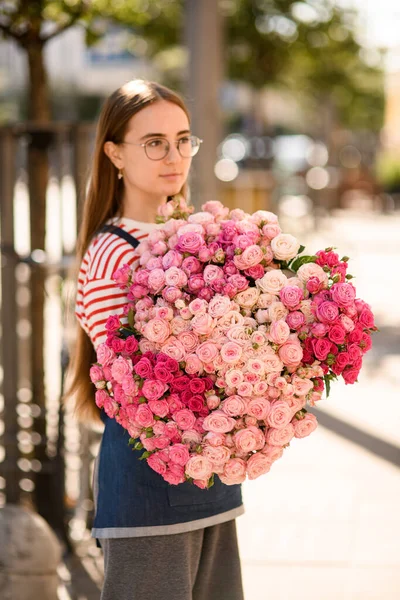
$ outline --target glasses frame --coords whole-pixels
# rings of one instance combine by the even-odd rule
[[[162,160],[167,157],[170,152],[171,147],[171,143],[163,138],[154,138],[140,144],[131,142],[122,141],[121,144],[132,145],[137,146],[144,147],[145,153],[148,159],[155,161]],[[199,150],[200,146],[203,141],[197,136],[192,135],[188,136],[185,136],[174,142],[177,148],[179,153],[182,158],[191,158],[195,156]],[[147,145],[156,140],[157,139],[161,139],[166,142],[167,149],[165,155],[159,158],[152,158],[148,155],[147,150]],[[179,145],[181,141],[186,137],[197,140],[198,146],[196,152],[192,155],[188,157],[182,155]]]

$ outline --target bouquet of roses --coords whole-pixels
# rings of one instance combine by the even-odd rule
[[[142,458],[169,483],[178,484],[188,480],[202,488],[212,485],[216,473],[224,484],[236,484],[268,472],[273,462],[280,458],[293,437],[301,438],[310,434],[317,425],[316,417],[304,408],[318,401],[331,382],[340,376],[348,383],[354,383],[361,368],[363,355],[371,346],[371,333],[376,329],[370,307],[359,298],[347,272],[348,257],[341,258],[330,248],[310,256],[302,255],[304,249],[292,235],[282,233],[276,215],[263,210],[250,215],[239,209],[230,211],[217,201],[208,202],[195,214],[179,198],[162,207],[161,227],[153,231],[139,247],[141,265],[134,271],[127,265],[113,274],[116,284],[127,293],[128,302],[122,316],[110,316],[107,322],[107,341],[97,349],[97,362],[91,369],[91,378],[96,387],[96,404],[128,430],[134,450],[143,450]]]

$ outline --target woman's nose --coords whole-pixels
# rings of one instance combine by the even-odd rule
[[[175,162],[179,161],[181,157],[177,146],[174,142],[173,144],[170,144],[169,150],[167,156],[166,155],[166,160],[168,163]]]

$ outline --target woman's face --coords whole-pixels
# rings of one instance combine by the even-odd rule
[[[126,189],[132,192],[140,192],[140,196],[162,197],[171,196],[179,192],[187,178],[192,159],[180,156],[177,146],[178,139],[190,136],[190,127],[188,119],[184,111],[178,106],[171,102],[160,100],[146,107],[133,116],[130,120],[122,143],[118,145],[118,164],[113,160],[118,169],[123,169],[124,183]],[[148,140],[153,140],[153,146],[161,143],[155,140],[167,140],[170,145],[169,154],[160,160],[152,160],[146,155],[145,148],[138,144],[142,144]]]

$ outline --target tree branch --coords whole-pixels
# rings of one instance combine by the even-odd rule
[[[56,28],[54,31],[46,36],[42,37],[43,44],[44,43],[46,43],[51,39],[57,36],[71,27],[84,15],[84,11],[81,12],[76,14],[72,16],[69,22]]]
[[[5,35],[14,39],[19,42],[20,42],[22,36],[12,31],[10,27],[1,23],[0,24],[0,31],[2,31]]]

